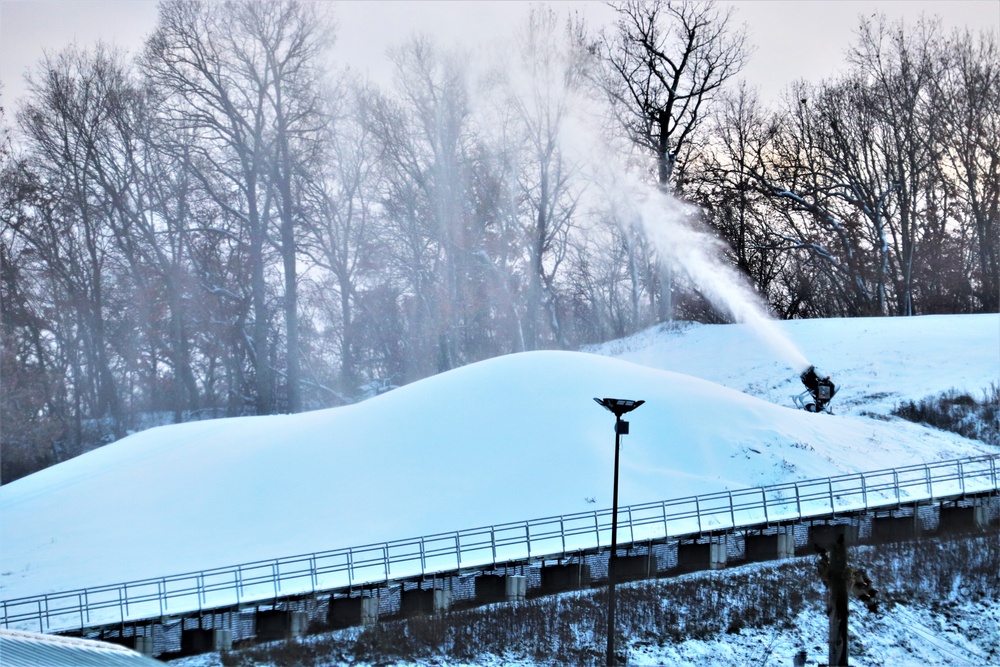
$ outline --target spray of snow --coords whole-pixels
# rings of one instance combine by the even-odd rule
[[[806,357],[769,315],[761,300],[737,271],[724,260],[725,246],[721,241],[707,233],[694,228],[691,221],[697,220],[697,212],[693,207],[654,190],[647,193],[639,208],[641,222],[647,237],[654,244],[663,260],[683,272],[716,309],[726,314],[736,322],[744,323],[781,359],[798,372],[804,371],[810,364]]]
[[[595,167],[596,179],[602,186],[603,192],[621,224],[638,226],[656,249],[661,262],[666,263],[673,270],[682,272],[716,310],[737,322],[747,325],[766,346],[792,369],[800,373],[812,365],[795,343],[788,337],[769,313],[764,303],[739,272],[725,260],[726,244],[706,230],[698,228],[699,209],[627,176],[627,171],[612,159],[604,159]]]
[[[574,83],[575,55],[565,42],[554,15],[542,13],[533,17],[532,29],[522,34],[522,41],[513,52],[531,52],[535,58],[508,59],[501,76],[504,84],[527,109],[526,115],[556,134],[564,173],[583,174],[589,171],[595,192],[579,193],[581,203],[596,194],[604,201],[592,202],[598,209],[611,205],[614,214],[623,226],[638,225],[656,249],[660,260],[672,269],[682,271],[715,308],[736,322],[748,325],[765,344],[794,370],[801,373],[810,365],[803,353],[787,338],[768,314],[765,306],[743,277],[724,260],[725,246],[719,239],[694,227],[699,216],[697,209],[634,179],[636,166],[649,159],[635,162],[627,144],[609,145],[616,140],[601,130],[607,115],[587,96],[580,81]],[[539,54],[545,66],[539,66]]]

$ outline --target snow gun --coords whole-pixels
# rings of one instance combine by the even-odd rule
[[[819,374],[814,366],[810,366],[799,376],[806,390],[793,398],[798,407],[810,412],[817,412],[830,411],[827,407],[836,392],[836,385],[830,380],[830,376],[823,376]]]

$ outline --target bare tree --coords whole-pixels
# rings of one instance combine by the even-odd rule
[[[747,276],[779,314],[789,316],[795,312],[794,300],[781,276],[787,264],[787,256],[769,250],[771,211],[765,196],[759,192],[754,176],[761,168],[760,147],[767,144],[775,127],[753,89],[743,82],[732,94],[724,96],[722,105],[713,118],[710,148],[694,167],[688,197],[703,207],[711,224],[729,245],[732,263]]]
[[[749,53],[744,32],[735,28],[732,8],[723,10],[709,0],[654,1],[628,0],[613,5],[618,15],[616,29],[601,36],[600,49],[607,68],[602,76],[602,84],[618,122],[634,145],[649,152],[655,159],[657,184],[665,191],[675,190],[681,156],[688,151],[706,117],[706,111],[724,84],[739,72],[745,63]],[[662,321],[672,316],[670,266],[663,266],[660,278],[658,316]]]
[[[317,102],[322,74],[320,57],[328,36],[313,7],[293,0],[282,2],[207,3],[169,0],[161,5],[159,23],[147,46],[142,65],[152,85],[164,92],[163,119],[176,127],[189,129],[197,134],[190,161],[192,172],[218,207],[239,222],[246,237],[254,320],[249,340],[254,374],[257,412],[265,415],[275,409],[274,356],[269,298],[267,245],[271,244],[279,250],[283,280],[288,410],[300,409],[297,295],[297,224],[300,220],[300,181],[310,155],[316,155],[315,142],[322,125]],[[271,235],[272,220],[277,218],[277,240]]]
[[[108,212],[113,208],[108,194],[95,175],[103,157],[96,148],[102,134],[110,129],[110,117],[118,101],[121,64],[117,56],[100,48],[93,54],[72,48],[46,59],[29,79],[29,98],[19,111],[18,120],[29,144],[30,212],[19,218],[15,231],[28,244],[51,276],[53,294],[59,294],[75,320],[65,331],[67,346],[79,345],[79,358],[74,353],[72,374],[76,387],[76,441],[80,439],[80,418],[112,418],[113,430],[120,436],[124,431],[124,404],[113,365],[114,348],[108,331],[123,314],[109,306],[111,271],[115,253],[114,234]]]
[[[369,118],[375,135],[379,138],[385,178],[383,202],[390,223],[395,262],[408,283],[408,318],[413,328],[406,343],[410,348],[407,357],[414,365],[406,374],[410,380],[461,365],[462,338],[470,333],[468,317],[475,304],[464,298],[471,283],[468,275],[479,268],[475,256],[480,239],[468,198],[471,131],[466,72],[457,56],[443,54],[428,38],[416,37],[393,52],[396,73],[395,98],[380,95],[374,100]]]
[[[939,56],[944,61],[943,74],[931,83],[935,86],[932,104],[938,112],[941,125],[941,159],[955,183],[955,193],[970,220],[975,249],[973,254],[977,260],[975,290],[982,310],[995,313],[1000,307],[1000,186],[1000,60],[995,33],[984,32],[976,35],[967,31],[953,34]]]
[[[759,141],[753,177],[783,215],[783,224],[772,226],[776,251],[801,253],[802,265],[830,289],[831,314],[868,315],[894,314],[903,315],[957,308],[963,310],[962,248],[967,246],[951,195],[954,171],[942,163],[942,144],[955,145],[943,119],[948,116],[934,89],[945,76],[940,31],[936,22],[922,20],[915,27],[891,26],[881,17],[862,20],[850,70],[839,78],[814,87],[802,82],[792,90],[785,107]]]
[[[582,103],[589,56],[585,47],[584,26],[570,17],[561,28],[559,16],[551,8],[533,7],[517,36],[515,59],[504,64],[499,74],[505,92],[500,108],[511,114],[515,131],[503,138],[509,145],[509,165],[518,184],[511,208],[519,226],[527,256],[527,290],[524,323],[524,349],[535,349],[540,343],[540,326],[550,329],[559,345],[566,346],[566,335],[559,316],[558,294],[555,289],[556,275],[567,254],[569,236],[577,210],[581,179],[577,178],[580,167],[567,157],[562,145],[573,114]]]
[[[940,110],[927,104],[935,81],[942,75],[934,54],[940,47],[940,29],[937,23],[924,19],[908,31],[901,25],[891,26],[882,15],[873,20],[861,20],[858,43],[850,58],[862,80],[855,84],[864,96],[859,101],[860,112],[870,114],[877,128],[872,166],[885,191],[892,191],[897,208],[885,221],[889,228],[888,242],[895,245],[888,261],[895,261],[896,295],[895,314],[914,315],[914,280],[915,260],[934,195],[933,188],[934,142],[942,127],[937,117]],[[879,206],[878,193],[870,192],[862,210],[866,212]],[[861,153],[873,137],[859,136],[855,142],[855,152]],[[879,284],[879,299],[885,291]]]
[[[370,103],[370,91],[357,80],[343,81],[330,98],[327,117],[331,119],[324,137],[323,168],[314,171],[303,192],[305,207],[312,219],[305,247],[312,261],[332,276],[330,283],[323,281],[324,289],[336,295],[336,314],[334,318],[338,341],[340,391],[348,396],[355,395],[363,377],[361,366],[362,348],[378,348],[378,342],[361,338],[356,312],[366,287],[384,283],[379,278],[386,265],[374,259],[385,254],[386,248],[379,243],[380,221],[378,211],[379,183],[377,141],[369,125],[363,122]]]
[[[318,141],[324,124],[320,101],[324,76],[323,61],[326,45],[332,42],[332,32],[317,13],[317,4],[286,0],[281,2],[268,1],[246,2],[233,5],[237,26],[252,39],[251,46],[239,52],[247,71],[264,78],[255,84],[264,88],[271,116],[270,139],[272,143],[268,177],[276,193],[275,204],[279,221],[279,244],[284,278],[285,356],[288,411],[301,411],[301,382],[298,313],[298,227],[302,226],[301,183],[310,169],[316,168],[316,157],[320,154]]]

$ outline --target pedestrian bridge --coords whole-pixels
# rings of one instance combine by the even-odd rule
[[[611,539],[612,510],[604,509],[292,556],[155,578],[2,601],[2,627],[52,633],[78,633],[109,628],[137,628],[182,621],[214,614],[271,606],[274,610],[291,601],[335,599],[387,589],[421,588],[421,582],[531,569],[554,563],[578,562],[604,553],[604,573]],[[663,571],[652,557],[655,545],[673,545],[672,567],[685,562],[679,551],[698,545],[727,544],[727,535],[762,536],[778,533],[792,536],[801,548],[810,539],[789,528],[853,520],[862,516],[892,518],[900,513],[916,518],[919,507],[943,508],[951,505],[985,509],[985,521],[996,521],[993,499],[1000,495],[1000,454],[958,459],[626,506],[619,508],[617,544],[622,552],[646,553],[647,575]],[[749,540],[743,551],[741,558],[749,556]],[[713,548],[711,557],[716,564],[720,557]]]

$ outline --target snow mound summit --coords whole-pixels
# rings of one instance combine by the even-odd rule
[[[629,504],[981,453],[993,448],[907,424],[795,411],[701,379],[595,354],[568,352],[532,352],[496,358],[423,380],[356,405],[295,415],[217,420],[150,429],[0,488],[0,526],[4,539],[0,585],[3,599],[146,578],[480,526],[609,507],[611,502],[615,418],[592,401],[594,397],[642,399],[647,402],[628,416],[632,433],[623,438],[620,501]]]

